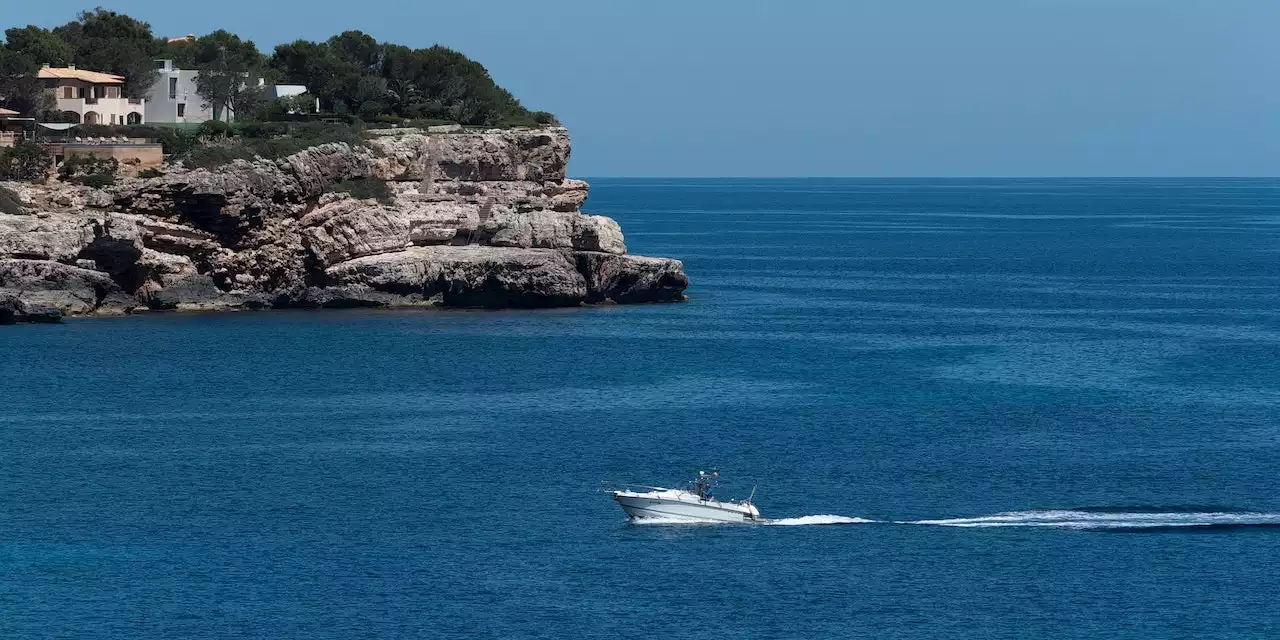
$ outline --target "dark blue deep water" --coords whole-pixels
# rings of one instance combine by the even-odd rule
[[[94,319],[0,330],[0,638],[380,638],[507,637],[890,638],[1274,638],[1280,635],[1280,527],[1280,416],[1280,182],[1268,180],[788,181],[597,181],[589,208],[620,220],[633,252],[682,258],[693,281],[688,304],[533,312],[305,312]],[[716,464],[728,478],[720,494],[746,494],[754,483],[763,514],[795,526],[635,526],[597,489],[603,480],[672,484]]]

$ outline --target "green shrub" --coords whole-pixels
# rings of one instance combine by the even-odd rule
[[[181,159],[185,167],[195,169],[213,169],[225,166],[236,160],[243,160],[252,161],[257,159],[257,154],[240,140],[236,139],[230,139],[219,142],[202,144],[195,146],[184,154]]]
[[[336,122],[308,121],[272,121],[268,122],[242,122],[226,128],[229,138],[217,139],[204,138],[181,155],[182,162],[189,168],[213,168],[224,166],[237,159],[252,160],[257,158],[272,159],[284,158],[309,148],[328,143],[343,142],[356,148],[364,146],[363,126]]]
[[[12,215],[22,215],[27,213],[25,204],[21,200],[14,192],[4,187],[0,187],[0,213]]]
[[[89,155],[73,154],[63,162],[58,171],[60,180],[99,189],[114,184],[116,174],[119,168],[119,162],[113,158],[106,158]]]
[[[145,138],[155,140],[162,145],[164,154],[179,155],[187,152],[198,143],[198,135],[175,127],[138,125],[123,127],[122,134],[128,137]]]
[[[137,174],[139,178],[149,179],[150,178],[156,178],[164,176],[166,173],[157,167],[150,167],[142,170]]]
[[[451,120],[427,118],[402,118],[391,116],[381,116],[368,123],[367,128],[372,129],[384,129],[396,127],[411,128],[419,128],[424,129],[428,127],[446,125],[458,124]]]
[[[240,138],[243,143],[261,157],[271,159],[282,158],[321,144],[340,142],[346,143],[356,149],[364,145],[363,126],[340,123],[310,121],[312,122],[264,122],[246,123],[238,127]]]
[[[499,119],[494,126],[498,128],[513,128],[517,127],[534,128],[539,128],[552,125],[558,125],[559,122],[554,115],[548,112],[535,112],[533,113],[514,114],[505,116]]]
[[[98,173],[87,175],[75,180],[80,184],[96,189],[101,189],[115,184],[115,175],[108,173]]]
[[[394,199],[393,194],[385,181],[371,178],[359,178],[325,186],[325,192],[345,192],[358,199],[373,199],[385,204],[391,204]]]
[[[214,120],[210,120],[201,123],[198,129],[198,134],[201,138],[214,140],[227,138],[233,135],[233,130],[231,125],[225,122]]]
[[[46,179],[49,170],[53,162],[53,157],[38,144],[27,142],[23,142],[15,146],[0,151],[0,179],[13,180],[42,181]]]

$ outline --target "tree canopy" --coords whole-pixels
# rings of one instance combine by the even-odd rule
[[[196,80],[197,93],[206,100],[212,109],[214,120],[221,120],[224,110],[243,110],[257,100],[250,97],[258,94],[258,81],[265,66],[265,60],[252,41],[243,41],[236,35],[219,29],[188,44],[190,58],[188,67],[199,71]]]
[[[243,116],[261,101],[256,87],[260,78],[285,84],[305,85],[324,111],[371,120],[388,118],[444,120],[473,125],[493,125],[509,121],[547,123],[555,120],[550,114],[528,112],[515,97],[496,83],[484,67],[461,53],[442,46],[419,49],[382,42],[360,31],[347,31],[320,42],[301,40],[277,46],[270,56],[263,55],[252,42],[221,29],[195,39],[171,42],[153,35],[150,25],[126,15],[100,8],[82,13],[75,21],[50,29],[34,26],[9,28],[0,49],[0,103],[26,112],[43,109],[38,83],[23,83],[14,76],[32,72],[45,62],[126,76],[125,95],[143,98],[155,80],[155,59],[172,59],[178,68],[198,70],[197,91],[219,117],[228,108]]]
[[[306,85],[325,107],[340,113],[356,114],[366,118],[387,115],[408,118],[444,119],[465,124],[492,125],[504,119],[533,116],[511,94],[497,85],[484,67],[460,53],[438,45],[425,49],[413,49],[400,45],[381,43],[360,31],[348,31],[319,43],[302,40],[276,47],[270,63],[285,83]]]
[[[80,68],[122,75],[126,78],[124,92],[126,96],[139,98],[144,96],[155,80],[154,61],[162,51],[161,44],[152,33],[150,25],[123,14],[100,8],[81,13],[78,19],[56,28],[52,31],[72,48],[75,64]],[[41,64],[50,60],[36,60]]]
[[[39,65],[26,56],[3,45],[0,49],[0,105],[23,114],[30,114],[43,112],[52,108],[54,100],[44,89],[43,84],[34,74],[39,69]],[[9,32],[16,31],[10,28]]]

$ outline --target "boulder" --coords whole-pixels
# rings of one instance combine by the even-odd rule
[[[578,268],[584,277],[588,288],[587,302],[600,302],[608,300],[618,303],[673,302],[685,300],[684,291],[689,284],[680,261],[671,259],[589,252],[580,252],[576,254]]]
[[[393,205],[383,205],[373,201],[348,199],[330,202],[304,217],[300,222],[305,228],[302,232],[303,244],[317,264],[326,267],[360,257],[401,250],[411,246],[443,244],[451,241],[461,233],[468,234],[477,227],[479,219],[479,207],[453,202],[428,202],[403,201]]]
[[[0,296],[14,297],[30,305],[54,308],[66,315],[109,314],[126,313],[138,305],[136,299],[126,294],[107,274],[50,261],[15,259],[2,259],[0,263]]]
[[[20,323],[61,323],[64,314],[56,308],[34,304],[11,294],[0,295],[0,325],[10,325]]]
[[[425,300],[438,295],[445,306],[493,308],[571,306],[581,303],[587,296],[586,283],[570,256],[564,252],[540,249],[506,249],[476,246],[432,246],[411,248],[404,251],[360,258],[334,266],[326,271],[331,286],[345,287],[360,286],[393,294],[419,296]]]
[[[215,284],[210,276],[202,274],[191,274],[168,279],[167,283],[151,291],[146,300],[148,307],[154,310],[215,311],[236,309],[245,305],[245,297],[223,293]]]
[[[319,196],[327,185],[357,178],[366,178],[372,176],[373,171],[371,154],[364,150],[355,150],[345,143],[329,143],[310,148],[288,157],[281,161],[281,167],[289,172],[298,184],[303,195],[309,197]]]
[[[18,216],[0,214],[0,257],[13,257],[40,260],[50,260],[68,262],[74,261],[86,244],[86,219],[75,214],[58,212],[44,217],[22,215]]]
[[[620,227],[611,218],[553,211],[540,211],[525,213],[503,211],[494,214],[480,225],[479,231],[484,235],[484,242],[494,246],[532,248],[565,249],[623,254],[626,250]]]
[[[561,127],[538,130],[513,130],[437,135],[414,133],[376,136],[367,143],[373,150],[373,177],[390,181],[421,181],[429,178],[470,181],[530,181],[539,182],[564,180],[570,149],[568,133]]]

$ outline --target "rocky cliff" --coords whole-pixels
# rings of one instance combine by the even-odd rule
[[[160,178],[128,179],[103,191],[63,184],[4,184],[32,206],[25,215],[0,214],[0,323],[69,315],[120,314],[143,310],[227,310],[248,308],[394,306],[541,307],[682,300],[687,280],[679,261],[628,255],[620,228],[612,219],[581,213],[589,185],[564,176],[571,146],[564,129],[471,133],[384,132],[357,149],[341,143],[315,147],[278,161],[238,161],[214,171],[176,168]],[[380,200],[359,200],[333,187],[363,180],[386,181],[391,195]]]

